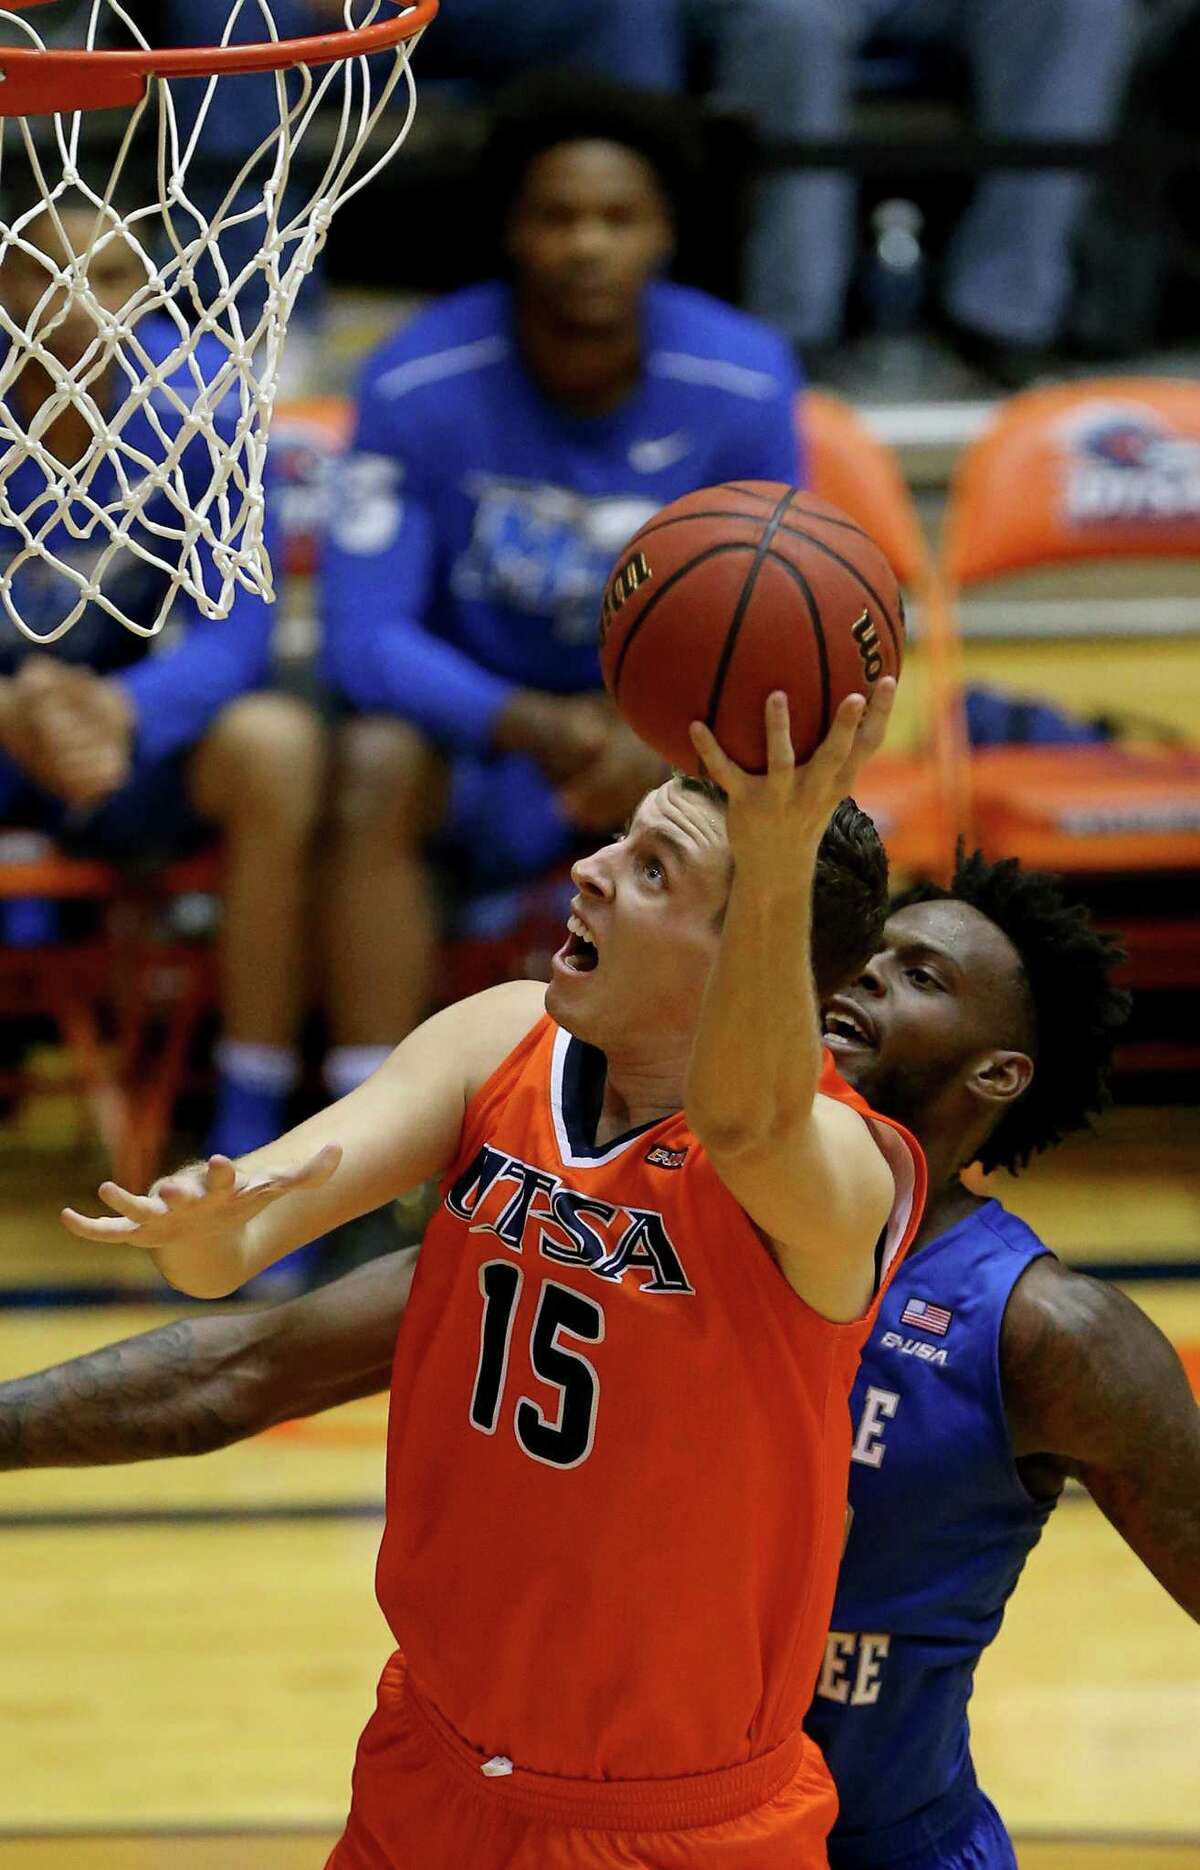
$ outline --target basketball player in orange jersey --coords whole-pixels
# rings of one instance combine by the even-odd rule
[[[729,801],[676,779],[648,795],[622,838],[576,866],[578,898],[548,991],[521,982],[448,1009],[414,1033],[365,1087],[239,1167],[218,1159],[141,1197],[104,1185],[116,1222],[66,1216],[75,1233],[144,1244],[173,1283],[201,1296],[226,1292],[298,1243],[438,1172],[444,1177],[397,1347],[389,1444],[389,1514],[378,1572],[379,1597],[403,1651],[388,1666],[356,1762],[352,1816],[330,1863],[338,1870],[580,1869],[819,1870],[836,1801],[824,1761],[800,1728],[820,1663],[842,1538],[850,1440],[847,1398],[882,1285],[919,1218],[925,1174],[917,1145],[822,1070],[808,931],[816,850],[831,810],[882,737],[894,685],[882,681],[875,702],[849,697],[812,762],[796,770],[784,697],[767,701],[767,775],[740,772],[699,725],[694,744]]]

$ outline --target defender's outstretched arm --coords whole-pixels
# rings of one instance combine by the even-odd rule
[[[1115,1286],[1070,1271],[1051,1258],[1034,1261],[1015,1286],[1005,1317],[1002,1339],[1002,1381],[1015,1452],[1021,1457],[1040,1457],[1064,1476],[1077,1477],[1134,1552],[1187,1613],[1200,1621],[1200,1413],[1179,1357],[1152,1321]]]
[[[389,1254],[311,1294],[254,1311],[201,1312],[28,1376],[0,1383],[0,1470],[107,1465],[212,1452],[278,1424],[388,1389],[396,1337],[411,1286],[417,1248]]]

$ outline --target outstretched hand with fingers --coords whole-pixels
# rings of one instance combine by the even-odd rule
[[[854,781],[864,765],[882,744],[895,695],[895,679],[880,678],[869,700],[860,693],[846,697],[838,708],[827,736],[806,763],[797,766],[791,737],[788,701],[783,691],[772,691],[765,704],[767,773],[749,774],[727,756],[707,726],[693,721],[689,735],[709,777],[728,795],[727,830],[735,863],[785,864],[804,839],[819,839],[839,801],[853,790]]]
[[[137,1195],[108,1180],[97,1191],[114,1216],[90,1217],[66,1207],[60,1216],[67,1229],[79,1239],[102,1244],[118,1243],[156,1252],[166,1249],[203,1249],[206,1243],[227,1242],[269,1205],[293,1191],[321,1187],[335,1172],[342,1155],[341,1145],[329,1142],[306,1160],[290,1168],[241,1170],[226,1156],[217,1155],[157,1181],[146,1195]]]

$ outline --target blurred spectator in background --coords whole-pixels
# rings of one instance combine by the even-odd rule
[[[759,134],[770,138],[837,137],[848,131],[857,53],[876,31],[912,46],[951,45],[969,61],[978,128],[995,135],[1068,138],[1104,135],[1112,128],[1128,57],[1136,0],[736,0],[684,0],[693,31],[705,42],[718,101],[745,114]],[[1077,172],[995,172],[984,176],[953,238],[945,265],[943,301],[949,336],[965,358],[1012,388],[1032,375],[1060,333],[1071,285],[1070,241],[1089,183]],[[847,176],[796,169],[768,176],[759,184],[747,259],[747,301],[817,360],[839,341],[855,257],[855,182]]]
[[[488,0],[450,0],[421,40],[413,65],[421,85],[447,78],[492,87],[538,66],[561,65],[605,74],[629,84],[673,90],[683,85],[681,0]],[[242,164],[280,124],[276,77],[266,72],[222,80],[201,129],[196,161],[190,168],[189,194],[211,221]],[[166,44],[213,44],[225,37],[228,11],[207,0],[163,0]],[[290,381],[300,381],[311,362],[321,298],[322,273],[319,261],[300,291],[284,360]],[[270,0],[270,15],[282,40],[344,26],[346,0]],[[263,232],[262,218],[255,216],[223,231],[220,250],[232,275],[251,262]],[[268,38],[260,5],[243,5],[227,32],[230,43],[246,43]],[[206,81],[177,82],[172,88],[186,129],[199,108]],[[264,295],[260,281],[253,277],[237,295],[244,323],[255,322]],[[262,207],[262,177],[247,182],[236,205],[240,211]],[[283,203],[282,220],[304,192],[297,176]],[[407,92],[401,84],[391,104],[392,111],[407,107]],[[390,55],[381,55],[378,69],[390,68]]]
[[[99,604],[90,604],[66,635],[36,651],[6,618],[0,642],[0,825],[41,829],[72,854],[143,868],[178,856],[219,830],[225,851],[221,994],[223,1019],[218,1106],[210,1147],[235,1156],[278,1134],[299,1065],[294,1039],[306,983],[302,934],[311,837],[322,793],[323,733],[314,713],[284,696],[250,693],[266,676],[272,610],[238,588],[228,619],[206,620],[182,592],[175,611],[188,613],[179,641],[160,654]],[[33,524],[73,577],[28,554],[16,528],[0,530],[0,567],[14,607],[33,631],[48,634],[76,603],[80,580],[91,580],[107,534],[92,523],[92,509],[118,499],[117,466],[102,455],[89,480],[90,505],[53,524],[46,494],[51,458],[74,464],[95,441],[86,417],[69,402],[40,426],[36,419],[56,390],[50,370],[32,358],[8,389],[6,420],[26,433],[38,428],[44,466],[33,452],[8,469],[7,497],[17,511],[41,501]],[[0,269],[0,302],[17,329],[33,328],[61,367],[86,370],[89,388],[103,409],[129,389],[118,365],[84,361],[100,322],[77,295],[66,308],[47,295],[51,268],[69,257],[55,226],[47,215],[26,226],[24,242],[50,258],[11,246]],[[125,615],[148,629],[160,611],[168,581],[164,572],[128,550],[115,556],[101,587]],[[145,283],[145,267],[129,243],[117,236],[98,248],[87,269],[92,296],[106,314],[114,316]],[[158,397],[153,418],[143,406],[123,427],[124,456],[160,457],[165,404]],[[96,212],[65,197],[55,211],[72,253],[86,254],[94,236]],[[158,364],[174,349],[178,334],[170,320],[148,315],[137,324],[138,344]],[[212,465],[204,442],[180,457],[193,502],[207,485]],[[194,354],[202,372],[219,369],[224,351],[202,338]],[[189,374],[183,365],[167,379],[175,396],[187,399]],[[165,497],[146,517],[170,525],[174,518]]]
[[[490,86],[551,66],[598,74],[633,86],[674,91],[682,88],[684,79],[683,26],[679,0],[519,0],[448,0],[421,45],[419,79],[458,78]]]
[[[481,173],[494,196],[512,276],[454,294],[422,314],[369,359],[359,394],[355,439],[336,488],[323,591],[327,675],[357,713],[342,726],[331,861],[330,1010],[336,1047],[328,1066],[329,1089],[341,1096],[427,1011],[437,924],[427,858],[439,852],[458,891],[494,888],[540,873],[572,854],[578,834],[618,827],[662,769],[618,719],[601,692],[596,637],[601,586],[617,550],[656,508],[689,490],[730,478],[796,479],[795,376],[788,346],[773,331],[700,292],[665,283],[679,192],[701,186],[689,117],[662,99],[596,79],[532,78],[499,109]]]
[[[1200,0],[1157,0],[1144,14],[1117,120],[1118,135],[1151,154],[1141,161],[1123,160],[1107,167],[1087,208],[1079,241],[1079,277],[1071,328],[1074,354],[1096,361],[1124,357],[1173,339],[1195,342],[1195,288],[1200,250],[1200,216],[1195,169],[1167,165],[1154,147],[1164,136],[1182,150],[1196,147],[1196,80],[1200,67]]]

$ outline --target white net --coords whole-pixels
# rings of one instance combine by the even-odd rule
[[[208,618],[228,616],[239,589],[269,600],[275,595],[264,531],[263,481],[268,431],[289,318],[337,209],[375,176],[405,139],[417,101],[408,60],[415,36],[368,57],[356,49],[366,29],[401,15],[418,29],[433,8],[378,0],[347,0],[328,21],[342,56],[258,74],[154,75],[122,113],[67,109],[0,120],[0,599],[11,622],[35,643],[53,642],[95,606],[142,636],[158,633],[182,589]],[[134,16],[137,0],[88,0],[76,46],[86,52],[150,48]],[[281,41],[269,0],[213,0],[220,45]],[[231,88],[247,84],[267,93],[270,123],[232,157],[221,134]],[[47,49],[31,20],[0,6],[0,46]],[[19,97],[22,82],[0,50],[0,111]],[[144,605],[147,566],[155,573],[154,604]],[[144,594],[135,608],[126,599],[132,583]]]

